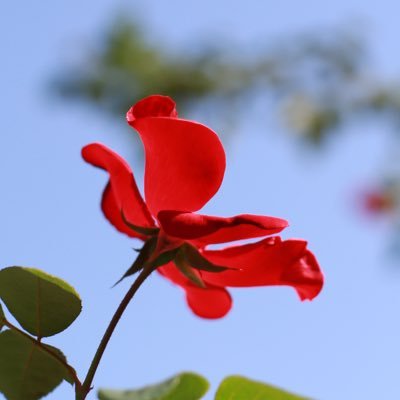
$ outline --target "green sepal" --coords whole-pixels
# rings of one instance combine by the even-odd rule
[[[158,255],[155,260],[150,261],[151,257],[155,250],[157,246],[158,236],[153,236],[147,240],[140,251],[138,256],[132,265],[125,273],[113,286],[115,286],[127,277],[132,275],[138,272],[144,268],[147,264],[151,264],[151,267],[155,269],[159,267],[168,263],[174,259],[178,249],[175,249],[167,251]]]
[[[177,375],[167,380],[160,383],[135,390],[114,390],[100,389],[98,392],[98,396],[99,400],[197,400],[201,399],[208,390],[209,384],[207,380],[198,374],[186,372]]]
[[[184,252],[183,252],[181,248],[176,255],[175,260],[175,264],[182,274],[185,276],[192,282],[197,286],[201,288],[205,288],[206,286],[204,282],[201,278],[198,272],[193,269],[187,262]]]
[[[241,376],[229,376],[223,380],[218,389],[216,395],[215,400],[293,400],[309,400],[307,398],[292,394],[276,387],[259,382],[251,380]]]
[[[231,268],[223,266],[216,265],[211,262],[204,257],[198,250],[198,249],[188,243],[184,243],[181,247],[185,258],[189,265],[193,268],[210,272],[221,272]]]
[[[173,249],[160,254],[152,263],[153,268],[157,268],[170,262],[174,260],[179,249]]]
[[[3,268],[0,272],[0,298],[7,307],[10,312],[24,329],[31,334],[40,338],[54,335],[66,329],[77,317],[80,313],[82,307],[80,298],[72,286],[60,279],[44,272],[33,268],[14,267]]]
[[[28,337],[21,333],[10,330],[6,330],[0,334],[0,390],[8,400],[36,400],[42,398],[52,391],[64,380],[73,384],[73,380],[70,372],[63,363],[65,357],[59,349],[38,342],[33,339]],[[56,357],[48,353],[53,353]]]
[[[135,225],[129,222],[126,218],[124,214],[123,210],[121,210],[121,216],[123,221],[127,227],[128,227],[137,233],[147,236],[154,236],[158,234],[159,232],[159,228],[155,227],[143,227]]]
[[[139,253],[137,257],[129,269],[125,273],[113,286],[113,287],[120,283],[123,279],[136,273],[140,271],[145,265],[153,253],[156,247],[157,243],[157,237],[152,237],[146,241],[143,246],[139,251]]]
[[[5,324],[6,320],[2,307],[1,303],[0,306],[0,333]]]

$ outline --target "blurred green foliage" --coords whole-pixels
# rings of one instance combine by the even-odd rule
[[[162,382],[139,389],[129,390],[114,390],[100,389],[97,397],[101,400],[200,400],[208,390],[209,385],[206,379],[200,375],[193,373],[184,372]],[[227,376],[221,383],[215,396],[215,400],[308,400],[304,397],[298,396],[276,387],[240,376]]]
[[[177,101],[180,110],[194,109],[211,103],[213,108],[231,113],[238,99],[252,100],[255,92],[275,99],[288,126],[313,143],[318,143],[349,117],[365,112],[395,116],[400,108],[400,91],[391,84],[376,83],[365,67],[368,63],[362,40],[353,33],[345,30],[322,32],[313,32],[255,46],[252,52],[244,49],[208,47],[195,43],[187,51],[172,52],[165,43],[151,43],[137,24],[124,18],[117,18],[106,32],[100,46],[87,52],[87,58],[81,60],[80,65],[66,65],[54,81],[54,88],[65,98],[83,100],[114,115],[122,116],[135,101],[150,94],[158,93],[169,95]]]
[[[226,71],[218,71],[218,67],[205,54],[192,58],[181,55],[171,55],[163,51],[162,47],[152,46],[146,41],[138,27],[134,24],[125,20],[118,19],[105,36],[103,44],[85,61],[83,66],[77,69],[67,68],[55,82],[55,86],[61,95],[72,99],[81,98],[112,113],[123,116],[135,101],[150,94],[159,93],[168,94],[184,106],[188,102],[200,99],[220,89],[221,74]]]

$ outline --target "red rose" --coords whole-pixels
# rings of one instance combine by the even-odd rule
[[[198,123],[178,118],[173,100],[168,97],[157,95],[142,99],[127,112],[127,121],[139,134],[144,146],[146,163],[144,189],[146,202],[142,197],[129,166],[119,155],[100,143],[88,144],[82,151],[83,158],[93,165],[109,171],[110,179],[103,193],[102,209],[107,219],[120,231],[128,235],[153,243],[155,255],[170,254],[158,268],[159,273],[185,290],[188,304],[196,315],[206,318],[221,318],[231,309],[232,299],[226,287],[237,287],[286,285],[294,287],[302,300],[314,298],[321,290],[323,283],[323,276],[314,255],[307,249],[307,243],[302,240],[282,240],[279,236],[265,237],[282,231],[288,224],[284,219],[246,214],[228,218],[194,214],[214,196],[220,186],[225,172],[225,153],[218,136],[207,127]],[[254,243],[228,247],[221,250],[208,250],[206,245],[259,237],[263,239]]]

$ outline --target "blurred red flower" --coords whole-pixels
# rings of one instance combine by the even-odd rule
[[[365,210],[371,214],[376,214],[374,215],[383,214],[387,214],[393,211],[396,207],[396,200],[395,195],[392,191],[388,189],[383,188],[381,189],[371,190],[365,193],[364,194],[363,203]]]
[[[185,290],[188,304],[196,315],[206,318],[219,318],[228,313],[232,304],[231,296],[225,287],[240,287],[282,285],[293,286],[301,299],[312,299],[322,290],[323,276],[317,261],[303,240],[283,240],[277,236],[265,238],[284,229],[288,224],[284,219],[246,214],[227,218],[196,214],[213,196],[220,187],[225,172],[225,153],[218,136],[207,127],[198,123],[178,118],[173,100],[166,96],[154,95],[141,100],[127,112],[127,122],[138,132],[143,143],[145,152],[144,201],[138,189],[131,169],[119,155],[100,143],[88,144],[82,151],[83,158],[89,163],[108,171],[110,178],[102,197],[102,209],[106,217],[120,232],[142,240],[156,239],[156,254],[172,254],[165,264],[158,267],[159,273]],[[208,250],[207,245],[259,237],[264,239],[254,243],[231,246],[220,250]]]

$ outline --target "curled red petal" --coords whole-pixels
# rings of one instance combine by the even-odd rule
[[[289,240],[283,241],[278,237],[273,237],[255,243],[239,246],[235,246],[220,250],[203,250],[203,255],[213,263],[233,268],[219,273],[202,272],[202,279],[207,283],[227,287],[242,287],[284,285],[292,286],[297,292],[302,300],[307,299],[311,300],[318,295],[323,285],[323,276],[316,259],[306,246],[307,242],[300,240]]]
[[[113,191],[111,187],[110,183],[108,183],[105,188],[103,194],[101,203],[101,207],[103,212],[105,216],[117,230],[131,237],[139,238],[144,240],[145,237],[134,231],[127,226],[123,220],[121,214],[120,208],[117,203],[115,199]]]
[[[166,117],[177,118],[177,112],[175,106],[175,102],[171,98],[167,96],[157,95],[151,95],[139,101],[128,111],[127,116],[127,120],[129,124],[133,124],[136,119],[151,117]]]
[[[147,208],[138,189],[133,175],[128,164],[116,153],[101,143],[93,143],[86,146],[82,149],[82,155],[85,161],[108,172],[110,176],[109,181],[103,193],[102,204],[102,209],[107,219],[120,231],[132,237],[142,237],[127,228],[122,219],[121,214],[122,209],[126,219],[137,226],[150,227],[154,226],[154,221]]]
[[[292,264],[291,268],[287,268],[282,275],[281,279],[283,283],[295,287],[301,300],[311,300],[318,295],[322,288],[323,282],[323,276],[315,256],[311,251],[307,250],[302,257],[298,259],[296,263]]]
[[[197,316],[208,319],[216,319],[224,317],[230,310],[232,306],[232,300],[228,291],[224,288],[208,284],[206,288],[201,288],[192,283],[192,282],[181,273],[173,263],[170,263],[158,268],[159,273],[171,281],[175,284],[180,286],[186,292],[186,299],[188,304],[191,309]]]
[[[219,188],[222,181],[225,169],[225,153],[219,138],[212,130],[205,126],[194,122],[176,118],[176,113],[171,109],[172,99],[162,96],[150,96],[134,106],[128,111],[127,118],[129,124],[137,130],[144,145],[146,162],[145,167],[145,194],[146,202],[153,215],[157,215],[160,210],[169,209],[174,209],[186,211],[196,211],[203,207]]]
[[[288,222],[282,219],[273,217],[245,214],[232,217],[219,217],[169,210],[165,210],[159,212],[157,217],[162,227],[167,234],[187,240],[193,240],[199,244],[212,244],[265,236],[279,232],[288,226]]]

